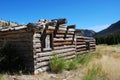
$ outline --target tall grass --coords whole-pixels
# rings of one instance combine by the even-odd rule
[[[51,59],[50,64],[51,71],[56,73],[61,72],[62,72],[63,68],[64,70],[66,66],[66,61],[62,58],[59,57],[61,56],[56,55]]]
[[[99,64],[93,64],[91,68],[88,68],[86,76],[82,79],[84,80],[105,80],[106,74],[103,70],[101,65]]]
[[[83,65],[87,65],[92,59],[93,58],[93,54],[91,53],[84,55],[80,55],[73,59],[74,60],[67,61],[64,59],[59,57],[61,56],[55,55],[53,55],[55,56],[51,59],[50,64],[51,71],[56,73],[61,72],[63,71],[61,70],[67,69],[68,70],[77,69],[79,64]]]
[[[105,80],[106,77],[106,79],[115,80],[119,80],[120,78],[120,67],[119,69],[120,65],[120,53],[119,55],[120,51],[120,45],[114,45],[110,46],[106,45],[98,45],[97,48],[96,52],[95,52],[93,60],[92,60],[88,66],[84,67],[83,73],[84,73],[86,74],[84,78],[82,79],[85,80]]]
[[[86,65],[92,60],[93,56],[93,54],[91,53],[83,55],[78,55],[76,58],[76,60],[79,64]]]
[[[78,61],[75,59],[74,59],[70,61],[67,61],[67,70],[70,70],[77,69]]]
[[[0,74],[0,80],[3,80],[3,76],[4,75]]]

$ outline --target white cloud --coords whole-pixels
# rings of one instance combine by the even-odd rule
[[[89,28],[90,29],[95,31],[98,32],[104,29],[105,29],[110,26],[110,24],[107,24],[103,25],[96,25]]]

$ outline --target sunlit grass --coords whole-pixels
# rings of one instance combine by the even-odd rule
[[[87,69],[87,73],[84,77],[83,80],[99,80],[97,79],[101,80],[105,80],[106,75],[107,74],[103,71],[102,66],[101,64],[92,64],[92,66]]]
[[[93,64],[100,64],[102,69],[102,72],[104,72],[103,74],[104,76],[103,78],[105,79],[112,80],[119,80],[120,78],[120,45],[115,45],[109,46],[111,45],[107,46],[109,45],[97,45],[97,50],[96,50],[94,59],[90,62],[88,66],[84,67],[83,72],[85,75],[84,80],[102,80],[100,78],[98,79],[91,79],[91,76],[87,74],[89,73],[90,75],[90,71],[95,71],[91,69],[90,67],[95,65]],[[107,74],[105,75],[104,74],[104,73]],[[97,72],[99,72],[98,70]]]
[[[0,74],[0,80],[3,80],[3,76],[4,75]]]
[[[61,72],[62,72],[63,68],[64,70],[66,66],[66,63],[65,59],[61,58],[59,57],[61,56],[56,55],[51,59],[50,64],[51,71],[56,73]]]

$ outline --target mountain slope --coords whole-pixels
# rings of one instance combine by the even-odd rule
[[[104,36],[115,33],[120,33],[120,20],[118,21],[115,23],[114,23],[107,28],[97,33],[96,33],[95,37]]]
[[[87,37],[93,37],[94,36],[96,32],[92,30],[84,29],[85,30],[81,29],[76,29],[76,35],[79,35]]]

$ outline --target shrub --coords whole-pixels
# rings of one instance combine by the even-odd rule
[[[78,68],[77,67],[77,60],[75,59],[72,60],[67,62],[67,69],[70,70]]]
[[[64,68],[65,70],[66,64],[66,59],[65,61],[62,57],[61,59],[60,56],[56,55],[51,59],[50,64],[51,71],[56,73],[61,72]]]

